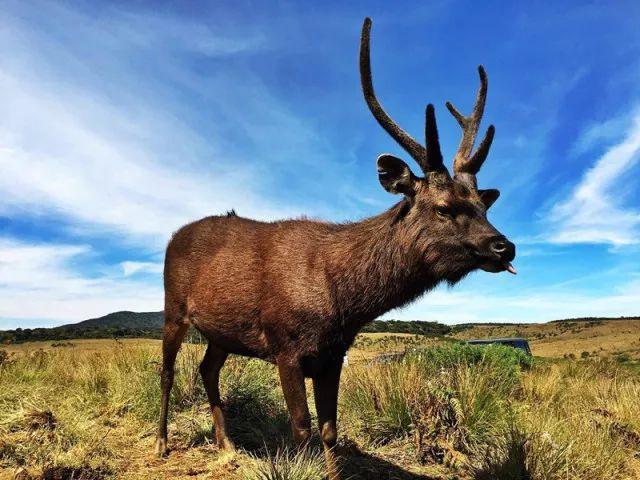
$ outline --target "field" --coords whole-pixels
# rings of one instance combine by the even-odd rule
[[[640,318],[632,319],[552,322],[544,324],[496,325],[479,325],[461,332],[454,336],[461,339],[506,337],[517,336],[529,339],[533,354],[537,356],[556,358],[569,356],[611,358],[622,360],[640,360]]]
[[[461,337],[520,335],[532,337],[534,354],[554,358],[530,360],[507,347],[482,348],[410,335],[366,334],[357,339],[342,378],[339,425],[344,477],[358,479],[640,479],[640,377],[634,367],[640,345],[639,320],[616,323],[501,327],[479,326],[456,334]],[[287,416],[274,367],[258,360],[230,359],[223,369],[222,386],[232,437],[239,448],[237,454],[221,451],[213,444],[212,425],[197,368],[203,352],[203,345],[186,344],[179,355],[170,426],[171,455],[165,459],[155,458],[153,450],[159,403],[159,342],[155,340],[79,340],[3,346],[7,354],[0,366],[0,478],[90,479],[109,478],[175,478],[251,480],[310,480],[323,478],[323,463],[317,440],[308,451],[298,455],[290,450]],[[401,362],[371,362],[374,355],[417,348]]]

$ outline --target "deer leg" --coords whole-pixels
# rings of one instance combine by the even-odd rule
[[[163,361],[161,377],[161,387],[162,393],[161,410],[156,447],[156,453],[161,456],[168,454],[167,441],[167,430],[168,408],[170,393],[173,384],[174,374],[174,367],[177,354],[186,333],[188,329],[188,325],[171,320],[165,322],[163,337]]]
[[[335,364],[331,366],[324,372],[313,379],[315,405],[318,417],[318,423],[320,434],[323,444],[328,476],[328,480],[339,480],[339,471],[336,453],[334,448],[337,442],[337,405],[340,377],[342,366],[341,360]]]
[[[228,438],[219,390],[219,373],[229,354],[209,343],[204,357],[199,369],[201,374],[210,405],[212,415],[215,427],[216,441],[219,447],[233,451],[235,448],[233,444]]]
[[[285,399],[290,416],[292,430],[294,441],[299,448],[304,448],[307,444],[311,435],[311,424],[310,415],[307,402],[304,376],[298,360],[282,359],[278,359],[277,365]]]

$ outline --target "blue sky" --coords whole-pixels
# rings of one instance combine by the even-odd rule
[[[483,188],[500,188],[502,195],[489,214],[492,222],[518,245],[517,276],[477,272],[453,288],[441,287],[405,309],[388,313],[387,318],[438,320],[449,323],[476,321],[539,321],[587,315],[631,315],[640,313],[640,104],[640,4],[632,2],[510,2],[322,2],[113,2],[5,2],[0,10],[0,328],[47,326],[98,316],[117,310],[158,310],[162,308],[161,262],[170,233],[186,222],[233,208],[242,216],[270,219],[303,215],[335,221],[354,220],[381,212],[398,200],[379,187],[374,160],[383,151],[407,157],[373,120],[361,96],[357,65],[360,26],[365,15],[373,17],[372,50],[374,82],[381,101],[397,122],[420,139],[425,103],[435,103],[444,153],[451,159],[460,137],[459,127],[443,106],[446,99],[468,111],[476,93],[478,63],[486,66],[490,85],[485,121],[497,125],[496,139],[478,181]]]

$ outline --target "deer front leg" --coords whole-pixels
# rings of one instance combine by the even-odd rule
[[[330,366],[325,372],[313,378],[315,404],[318,417],[318,423],[320,434],[323,444],[328,476],[328,480],[339,480],[339,474],[338,460],[335,450],[335,446],[337,442],[337,406],[340,376],[342,367],[342,362],[341,360]]]
[[[299,360],[281,357],[277,361],[277,365],[285,399],[290,416],[293,436],[295,442],[298,447],[302,448],[306,446],[309,440],[311,433],[311,421],[306,396],[306,391],[304,377]]]

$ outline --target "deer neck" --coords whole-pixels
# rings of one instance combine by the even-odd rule
[[[401,202],[382,214],[359,222],[345,225],[336,233],[331,245],[330,261],[328,270],[333,279],[334,293],[338,314],[345,323],[351,321],[364,324],[392,309],[404,305],[435,286],[441,279],[437,278],[416,247],[414,237],[418,234],[402,218],[406,204]]]

